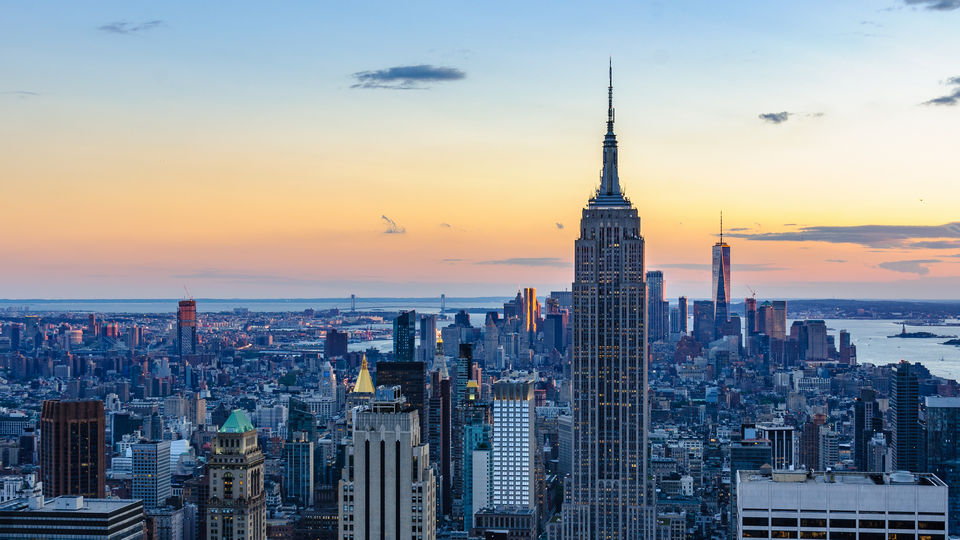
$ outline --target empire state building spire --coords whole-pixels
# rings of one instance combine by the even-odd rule
[[[619,181],[618,170],[617,141],[614,131],[615,111],[613,106],[612,61],[611,58],[609,69],[608,104],[607,130],[603,144],[603,167],[600,186],[595,197],[591,199],[590,204],[596,206],[614,206],[629,205],[629,201],[622,195]]]

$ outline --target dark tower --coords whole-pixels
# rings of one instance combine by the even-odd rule
[[[40,460],[44,495],[50,497],[65,495],[78,495],[93,498],[104,498],[106,461],[105,446],[105,416],[103,403],[99,401],[69,401],[49,400],[43,402],[41,416],[41,437]]]
[[[902,361],[894,368],[891,378],[890,392],[892,468],[896,471],[903,471],[920,472],[921,432],[918,415],[918,377],[908,362]]]

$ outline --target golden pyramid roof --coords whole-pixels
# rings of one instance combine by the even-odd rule
[[[372,380],[367,367],[367,362],[364,354],[362,361],[361,368],[354,387],[351,393],[366,393],[371,394],[375,393],[375,389],[373,385]]]

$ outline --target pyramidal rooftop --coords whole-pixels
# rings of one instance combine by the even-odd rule
[[[245,433],[249,431],[256,430],[242,409],[234,409],[228,418],[218,430],[221,433]]]

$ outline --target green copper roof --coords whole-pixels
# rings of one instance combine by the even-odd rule
[[[228,418],[219,429],[219,432],[224,433],[244,433],[255,429],[242,409],[234,409]]]

